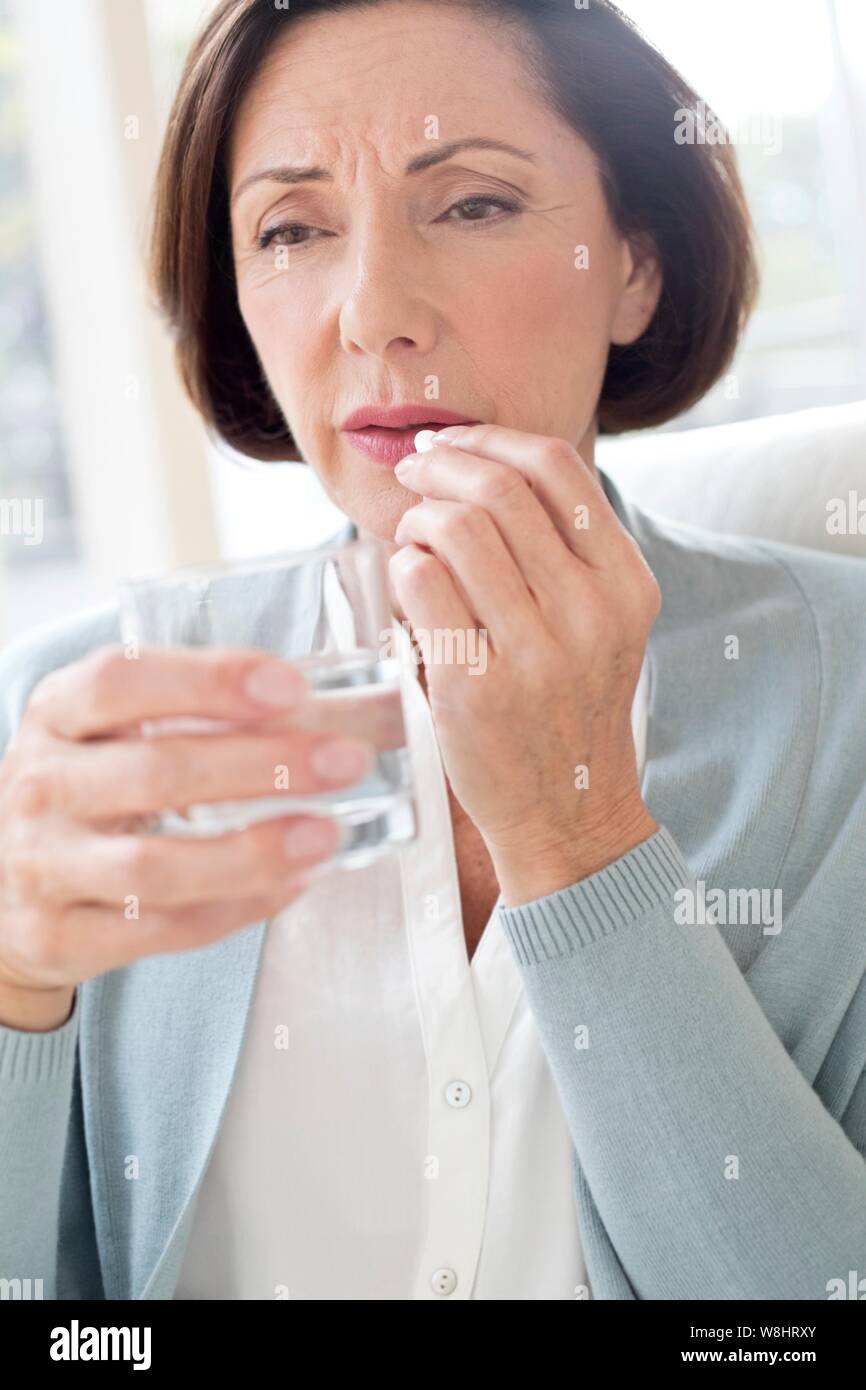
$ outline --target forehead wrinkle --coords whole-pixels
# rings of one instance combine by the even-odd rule
[[[383,108],[381,81],[373,84],[365,110],[365,95],[353,92],[336,99],[303,104],[303,95],[292,89],[289,110],[285,98],[279,91],[259,90],[242,107],[233,124],[229,144],[230,164],[233,168],[240,139],[246,147],[245,154],[257,153],[263,165],[292,164],[320,165],[337,172],[352,160],[351,176],[358,158],[350,146],[365,143],[384,177],[393,178],[405,162],[405,152],[416,147],[419,141],[412,136],[416,126],[421,130],[426,112],[420,106],[417,120],[405,112],[405,103],[401,102],[402,120],[395,122]],[[394,173],[390,172],[384,162],[386,145],[393,149]],[[406,127],[403,136],[396,132],[400,123]],[[371,134],[368,128],[373,119],[376,127]]]
[[[521,55],[512,34],[459,12],[439,11],[427,23],[418,20],[372,34],[368,33],[336,43],[327,28],[352,12],[320,14],[303,21],[268,53],[233,122],[228,148],[232,184],[238,137],[256,125],[260,116],[273,110],[275,122],[257,134],[249,148],[260,152],[256,162],[272,168],[279,164],[313,164],[332,169],[337,177],[343,168],[349,181],[357,177],[359,154],[331,134],[347,126],[346,113],[354,110],[357,129],[375,119],[376,133],[364,136],[352,131],[350,141],[367,140],[373,162],[385,180],[396,181],[409,154],[418,150],[424,120],[431,111],[447,118],[454,135],[476,132],[485,121],[483,103],[467,84],[454,83],[454,61],[479,72],[473,51],[481,48],[484,67],[506,59],[514,79],[509,106],[523,99],[535,108],[538,94],[525,84]],[[441,75],[426,71],[426,91],[418,87],[418,114],[413,116],[397,92],[398,121],[390,120],[383,108],[382,65],[390,66],[396,38],[403,53],[410,40],[414,49],[423,48],[425,32],[434,52],[452,34],[459,36],[459,44]],[[310,61],[328,58],[327,75],[303,78]],[[494,100],[487,123],[506,140],[511,131],[496,131],[502,114]],[[286,149],[282,136],[309,131],[300,148]],[[371,54],[359,68],[358,52],[382,46],[381,54]],[[430,87],[441,81],[444,85],[439,99],[431,93]],[[281,114],[287,94],[293,109],[290,115]],[[299,52],[296,40],[305,40],[306,48]],[[403,125],[406,133],[398,138],[394,132]],[[301,76],[298,84],[293,83],[294,72]],[[391,159],[390,148],[401,152]],[[355,88],[360,79],[366,90]],[[490,46],[497,52],[491,61]]]
[[[381,132],[347,134],[338,121],[324,130],[320,127],[293,126],[290,133],[284,125],[275,131],[265,131],[246,151],[251,163],[266,168],[275,168],[281,165],[320,166],[333,173],[335,182],[318,185],[326,189],[355,181],[362,169],[371,165],[377,169],[384,180],[393,183],[401,181],[409,143],[407,134],[405,147],[400,144],[392,129],[385,125]],[[293,144],[288,148],[283,138],[289,134],[293,137],[304,131],[309,131],[309,139],[304,139],[299,147]]]

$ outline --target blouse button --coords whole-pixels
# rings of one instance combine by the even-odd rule
[[[439,1295],[447,1295],[452,1293],[455,1289],[457,1285],[457,1277],[455,1272],[449,1268],[440,1268],[433,1273],[431,1280],[431,1285],[435,1293]]]
[[[445,1097],[448,1104],[456,1108],[462,1108],[470,1102],[472,1095],[471,1087],[465,1080],[455,1080],[448,1085],[445,1091]]]

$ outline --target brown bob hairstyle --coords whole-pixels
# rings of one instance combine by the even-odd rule
[[[611,347],[598,407],[598,433],[609,434],[660,424],[678,415],[701,398],[727,369],[755,299],[758,279],[751,222],[732,144],[722,141],[675,142],[676,113],[698,112],[698,94],[609,0],[593,0],[582,10],[570,0],[427,0],[461,8],[512,30],[521,57],[550,104],[596,152],[612,220],[622,235],[650,233],[661,255],[663,286],[657,310],[645,332],[633,345]],[[188,52],[167,128],[155,188],[149,271],[152,294],[170,327],[184,387],[211,431],[239,453],[264,461],[297,460],[299,451],[269,386],[238,307],[233,265],[225,154],[228,135],[241,98],[272,44],[293,24],[317,14],[367,7],[393,0],[286,0],[218,0]]]

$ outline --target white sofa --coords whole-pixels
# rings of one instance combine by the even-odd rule
[[[599,439],[595,459],[623,491],[645,509],[714,530],[757,536],[866,558],[866,400],[844,405],[817,408],[725,425],[678,432],[664,431]],[[836,535],[828,527],[828,503],[843,504],[849,513],[851,492],[862,505],[862,533],[855,528]]]

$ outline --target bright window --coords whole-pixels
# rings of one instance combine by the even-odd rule
[[[620,6],[678,69],[726,125],[736,141],[742,177],[758,235],[762,275],[762,295],[730,375],[693,409],[664,429],[679,429],[856,400],[866,395],[866,306],[863,301],[864,259],[864,139],[857,130],[852,73],[845,60],[855,27],[862,30],[865,6],[827,0],[728,0],[724,6],[686,5],[677,0],[620,0]],[[860,32],[860,53],[866,53],[866,32]]]

